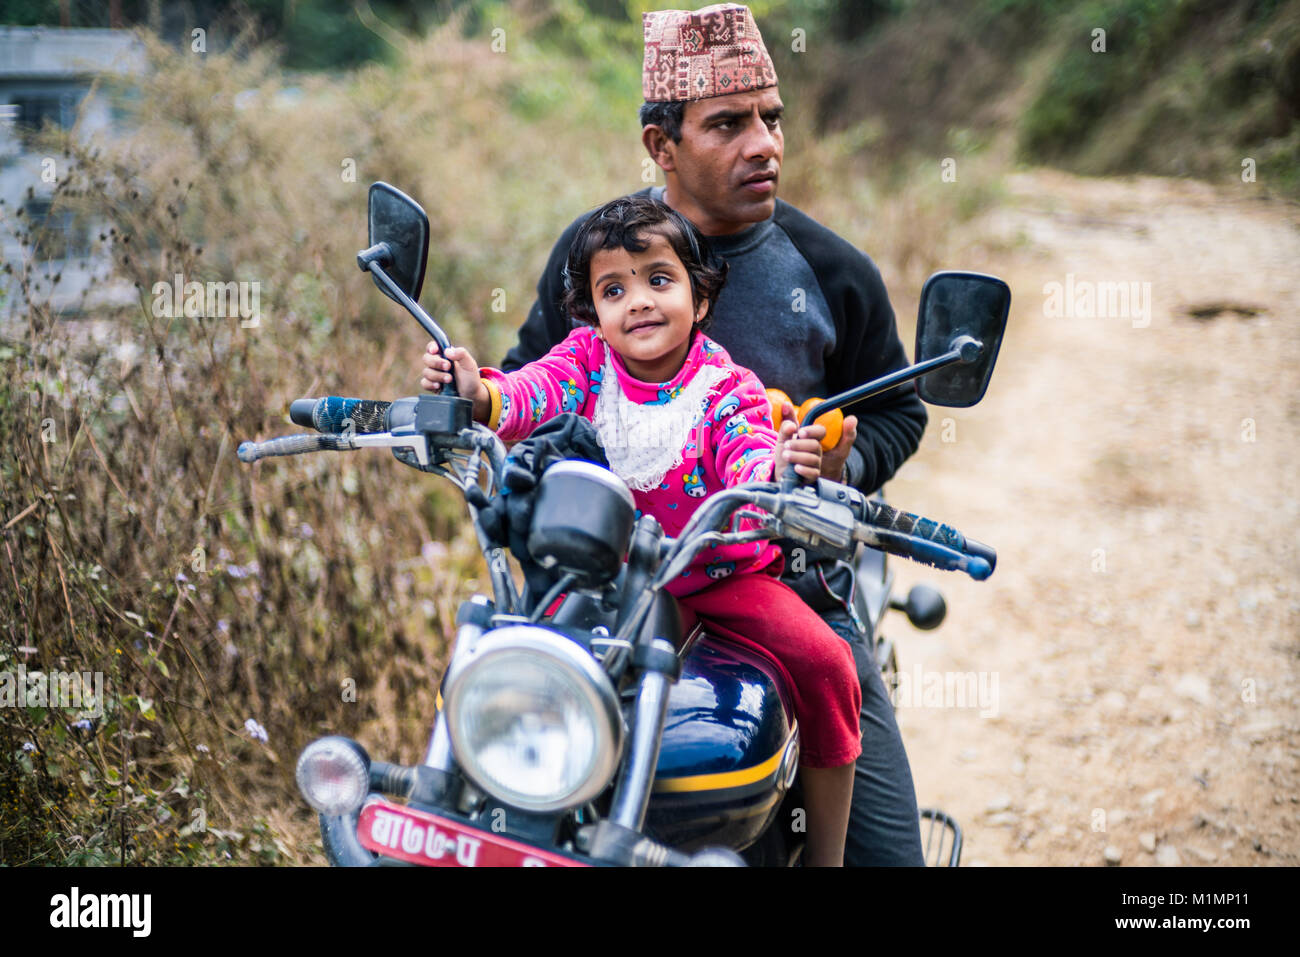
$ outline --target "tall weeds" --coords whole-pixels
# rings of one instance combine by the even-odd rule
[[[401,65],[286,86],[267,53],[240,43],[230,53],[197,57],[148,42],[150,70],[132,82],[128,138],[87,142],[76,132],[48,144],[60,158],[55,202],[96,224],[94,260],[106,266],[99,287],[128,289],[129,305],[52,308],[60,267],[32,258],[8,265],[16,300],[0,346],[0,538],[0,672],[100,672],[104,683],[103,708],[0,708],[0,858],[5,864],[313,860],[313,822],[292,785],[294,759],[303,744],[327,730],[356,736],[389,758],[418,759],[456,602],[485,577],[457,497],[379,453],[325,454],[242,466],[233,455],[239,441],[295,431],[284,415],[293,397],[333,393],[388,398],[415,392],[423,333],[356,270],[354,253],[366,244],[366,188],[373,179],[388,180],[424,202],[433,227],[424,301],[457,341],[469,342],[488,363],[499,357],[531,300],[531,286],[561,220],[625,188],[639,170],[632,140],[590,121],[580,137],[561,143],[551,117],[573,103],[512,108],[530,65],[527,48],[503,57],[450,26],[400,52]],[[167,316],[154,287],[180,281],[257,283],[261,318]],[[37,257],[44,238],[8,210],[4,221]],[[575,81],[575,95],[593,105],[599,98]]]

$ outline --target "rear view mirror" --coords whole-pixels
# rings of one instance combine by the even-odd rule
[[[429,220],[423,209],[413,199],[387,183],[377,182],[370,187],[368,212],[369,228],[369,243],[372,248],[381,243],[388,247],[388,262],[382,262],[385,271],[411,300],[418,300],[423,281],[427,260],[429,237]],[[391,300],[401,301],[375,277],[376,284]]]
[[[949,407],[968,407],[980,401],[988,386],[1004,332],[1012,295],[1006,283],[992,276],[967,272],[947,271],[934,274],[926,282],[921,294],[916,334],[915,363],[921,363],[946,354],[957,348],[973,357],[971,361],[953,362],[923,376],[916,383],[921,399],[930,404]]]

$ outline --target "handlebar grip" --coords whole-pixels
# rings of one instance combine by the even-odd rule
[[[867,500],[867,523],[876,527],[924,539],[963,553],[967,551],[965,536],[954,528],[914,514],[893,508],[886,504],[873,500]]]
[[[884,534],[880,536],[883,541],[889,541],[892,547],[880,546],[885,551],[950,570],[964,570],[977,580],[982,580],[992,574],[996,566],[996,553],[993,548],[966,537],[953,527],[898,509],[874,500],[867,500],[867,523]],[[895,533],[908,538],[894,538]]]
[[[339,449],[349,447],[340,441],[342,437],[334,435],[315,435],[304,434],[279,437],[261,442],[242,442],[237,450],[237,455],[241,462],[250,463],[266,457],[285,456],[330,449]]]
[[[341,433],[349,430],[358,434],[376,433],[387,431],[386,414],[391,402],[334,396],[328,396],[320,399],[298,399],[290,404],[290,418],[294,423],[304,427],[313,428],[323,433]]]

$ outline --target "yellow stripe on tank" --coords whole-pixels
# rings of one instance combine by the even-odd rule
[[[656,778],[653,789],[656,792],[692,792],[741,787],[760,781],[776,772],[789,746],[791,737],[796,733],[796,728],[792,727],[790,734],[780,749],[768,760],[752,767],[728,772],[667,778]]]

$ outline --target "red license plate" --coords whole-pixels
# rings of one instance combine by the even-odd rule
[[[376,854],[426,866],[463,867],[506,867],[591,866],[584,862],[528,845],[502,835],[484,831],[423,811],[373,799],[363,808],[359,817],[358,836],[361,844]]]

